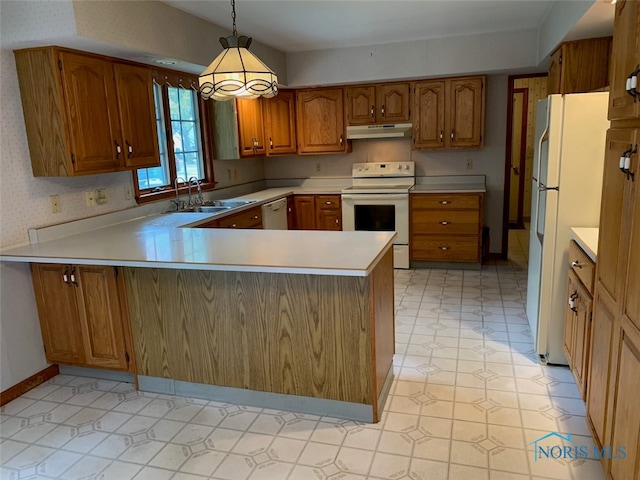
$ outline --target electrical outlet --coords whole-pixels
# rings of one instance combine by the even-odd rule
[[[471,159],[467,159],[466,162],[466,168],[469,169],[473,169],[473,160]]]
[[[108,199],[107,190],[106,188],[100,188],[102,189],[97,189],[95,193],[95,200],[97,204],[102,205],[108,203]]]
[[[50,197],[51,207],[52,213],[60,213],[61,211],[61,205],[59,195],[55,194],[57,195],[51,195]]]
[[[96,203],[95,197],[95,193],[92,191],[87,191],[86,193],[85,191],[86,205],[89,207],[95,207]]]
[[[131,200],[133,197],[132,188],[131,184],[127,184],[123,186],[124,195],[124,199],[127,200]]]
[[[321,171],[321,163],[317,162],[319,163],[316,163],[316,170],[314,171],[319,172]]]

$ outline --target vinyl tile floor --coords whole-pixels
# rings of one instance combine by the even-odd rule
[[[541,366],[533,348],[524,308],[526,288],[526,260],[516,258],[484,266],[481,271],[441,270],[397,270],[395,276],[397,353],[394,358],[395,379],[380,424],[364,424],[340,419],[135,391],[131,384],[60,375],[0,409],[0,479],[5,480],[61,479],[68,480],[197,480],[210,479],[339,480],[376,479],[413,480],[522,480],[557,479],[594,480],[604,478],[600,464],[594,460],[535,459],[532,442],[552,432],[571,434],[574,444],[593,446],[585,420],[585,407],[569,369]]]

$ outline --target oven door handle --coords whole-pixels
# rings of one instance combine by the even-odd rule
[[[341,196],[343,200],[365,200],[363,201],[374,200],[378,201],[385,200],[383,201],[392,200],[401,200],[408,199],[408,194],[342,194]]]

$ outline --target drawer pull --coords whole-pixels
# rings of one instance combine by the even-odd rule
[[[326,205],[330,205],[334,202],[330,201],[326,201],[325,203]]]
[[[237,224],[235,223],[234,222],[231,226],[231,228],[236,228]]]
[[[447,225],[450,223],[447,221],[441,221],[440,224],[443,225]]]
[[[444,251],[448,250],[451,248],[447,246],[441,246],[438,248]]]
[[[578,311],[576,306],[575,301],[578,297],[577,291],[574,291],[569,297],[568,301],[568,305],[569,305],[571,311],[576,312]]]
[[[446,205],[450,204],[452,202],[448,201],[444,200],[445,201],[440,201],[439,204]]]
[[[258,215],[254,215],[252,218],[253,220],[258,219]]]
[[[69,286],[71,285],[69,281],[69,277],[68,276],[69,272],[69,268],[67,267],[66,266],[63,275],[63,282]]]
[[[575,268],[579,268],[582,269],[583,265],[579,263],[580,262],[576,260],[571,263],[571,266]]]

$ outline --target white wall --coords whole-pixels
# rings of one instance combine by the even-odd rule
[[[214,55],[210,49],[203,48],[199,38],[193,34],[188,16],[194,19],[194,32],[210,29],[210,24],[159,2],[92,2],[48,1],[38,2],[26,1],[14,2],[2,0],[0,4],[1,31],[0,44],[0,112],[0,247],[28,242],[27,230],[93,216],[136,206],[135,201],[124,199],[124,187],[132,183],[131,173],[126,172],[67,178],[57,177],[33,178],[12,47],[40,44],[68,44],[78,47],[88,43],[83,39],[74,38],[69,42],[65,41],[77,33],[73,13],[76,8],[77,32],[90,30],[95,36],[92,46],[111,54],[139,44],[143,49],[155,45],[154,54],[196,62],[200,58],[212,59]],[[0,267],[0,390],[4,390],[46,367],[28,266],[3,263]],[[233,160],[215,163],[215,174],[220,188],[264,179],[263,159]],[[84,191],[106,188],[110,200],[106,205],[89,208],[85,205]],[[62,209],[61,213],[51,214],[49,195],[59,194]],[[138,33],[134,35],[125,35],[112,22],[124,24]],[[284,65],[284,55],[275,51],[274,58],[279,57],[280,66]],[[99,29],[97,24],[100,19],[108,22]],[[215,37],[218,33],[214,28],[208,33]],[[95,3],[96,11],[89,9]],[[167,35],[169,28],[175,34]],[[159,28],[153,29],[154,21]]]
[[[562,1],[554,3],[548,14],[539,29],[538,62],[542,62],[565,38],[572,28],[589,9],[595,2],[595,0],[579,0],[575,1]]]
[[[267,179],[343,178],[351,178],[351,164],[359,162],[398,161],[412,160],[416,162],[416,176],[451,175],[486,175],[487,191],[485,197],[484,220],[491,230],[491,252],[500,252],[501,247],[506,129],[506,115],[508,88],[507,76],[491,76],[487,77],[485,144],[484,148],[475,150],[459,150],[442,152],[424,151],[412,151],[412,139],[373,139],[352,141],[353,150],[350,154],[332,155],[268,157],[265,161],[265,175]],[[473,170],[466,169],[466,159],[473,160]]]

